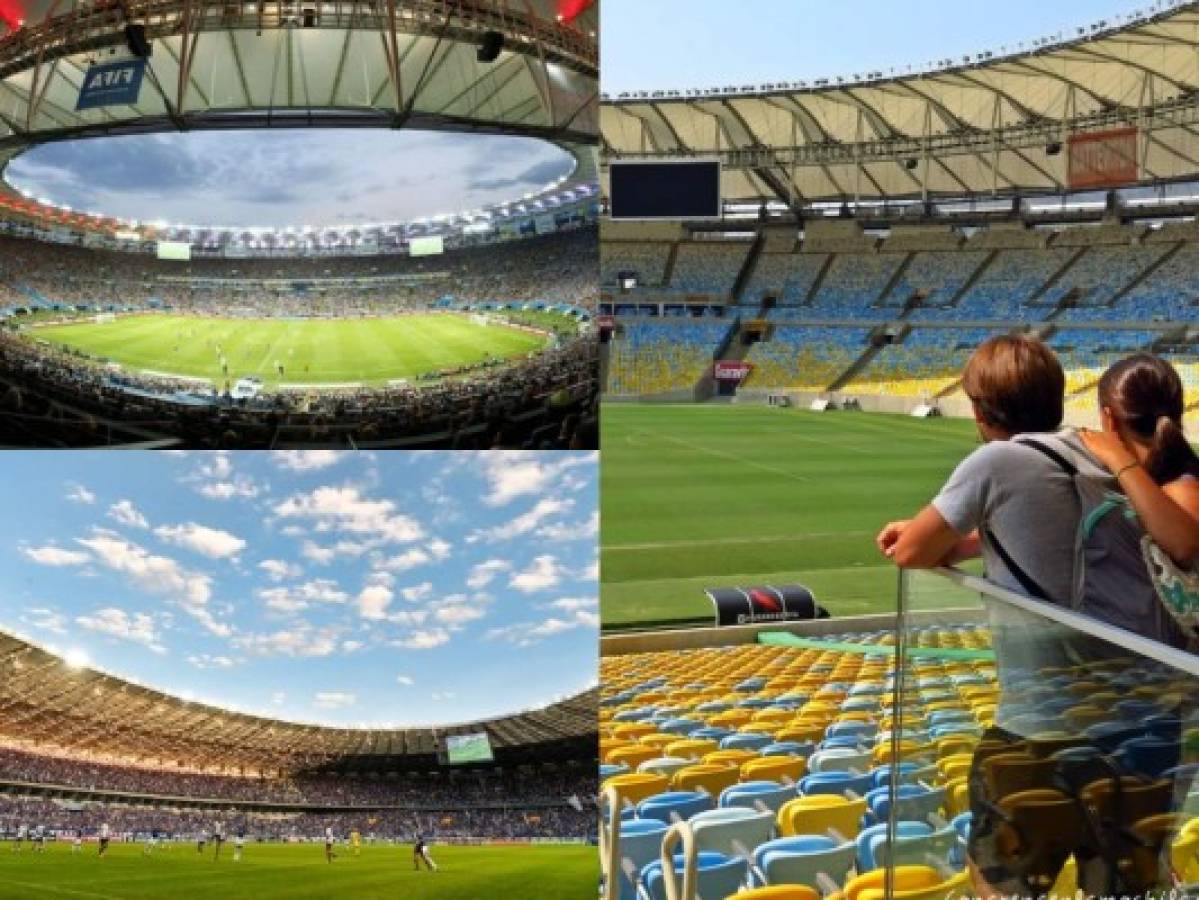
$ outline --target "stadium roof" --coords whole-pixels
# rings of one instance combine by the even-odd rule
[[[547,747],[593,743],[597,730],[597,690],[591,690],[539,710],[439,728],[355,729],[296,723],[251,715],[181,699],[92,668],[80,667],[20,637],[0,631],[0,740],[33,749],[46,748],[125,761],[253,771],[291,771],[330,765],[349,758],[361,765],[436,766],[439,741],[447,735],[486,732],[499,761],[541,760]]]
[[[323,127],[415,128],[512,134],[550,139],[579,156],[598,134],[598,64],[594,9],[587,9],[571,23],[557,20],[551,0],[410,0],[379,3],[369,0],[266,0],[260,3],[229,3],[224,0],[103,0],[77,6],[0,38],[0,167],[28,147],[48,140],[176,130]],[[153,50],[136,104],[76,110],[76,102],[89,66],[129,57],[125,23],[143,23]],[[503,49],[495,62],[480,62],[476,52],[489,31],[504,35]],[[86,216],[45,210],[46,220],[86,228]],[[582,164],[571,183],[581,183],[589,168]]]
[[[1199,3],[1161,3],[1116,24],[1099,22],[1009,53],[988,53],[942,61],[928,71],[899,74],[867,71],[848,78],[684,91],[643,91],[602,98],[600,118],[602,147],[606,158],[717,157],[724,161],[724,196],[727,201],[783,200],[793,205],[812,201],[1059,192],[1070,188],[1065,148],[1071,135],[1133,126],[1139,129],[1136,184],[1192,179],[1199,175]]]

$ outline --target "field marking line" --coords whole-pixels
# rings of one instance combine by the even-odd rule
[[[64,887],[62,886],[22,881],[5,876],[1,883],[33,888],[40,892],[56,893],[82,897],[101,898],[101,900],[122,900],[122,895],[108,894]]]
[[[808,477],[800,475],[781,469],[754,461],[741,456],[701,445],[670,435],[656,435],[650,432],[640,431],[642,435],[651,439],[660,438],[697,451],[728,460],[790,479],[806,483],[812,480]]]
[[[874,530],[852,530],[829,532],[798,532],[787,535],[718,538],[605,545],[600,546],[601,552],[619,552],[656,549],[669,549],[679,547],[735,545],[762,543],[773,543],[811,538],[822,538],[860,536],[875,534]]]
[[[878,570],[886,570],[895,571],[895,567],[889,563],[884,564],[869,564],[828,567],[807,567],[797,570],[792,569],[767,572],[743,573],[702,573],[694,575],[623,580],[603,580],[601,571],[601,587],[606,586],[613,587],[622,585],[672,583],[706,580],[717,578],[729,580],[742,579],[762,579],[780,575],[788,575],[802,578],[807,573],[868,572]]]

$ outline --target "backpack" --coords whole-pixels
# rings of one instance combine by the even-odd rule
[[[1072,596],[1069,607],[1082,614],[1175,647],[1184,648],[1199,639],[1199,572],[1183,570],[1168,557],[1145,531],[1127,498],[1117,490],[1117,480],[1109,474],[1091,474],[1095,468],[1084,451],[1058,435],[1019,436],[1011,439],[1043,454],[1069,476],[1080,505],[1080,523],[1076,538]],[[987,538],[1014,577],[1031,597],[1053,603],[1044,590],[1010,557],[988,529]]]

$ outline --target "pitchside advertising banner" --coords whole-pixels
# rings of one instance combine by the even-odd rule
[[[753,364],[745,361],[733,361],[721,360],[714,363],[713,376],[720,381],[735,381],[739,383],[745,380],[753,370]]]
[[[811,591],[802,585],[791,585],[719,588],[709,588],[705,592],[714,605],[717,626],[743,625],[829,618],[828,612],[817,604]]]
[[[144,75],[146,59],[136,58],[90,66],[86,74],[77,100],[76,111],[109,106],[136,104]]]
[[[1068,181],[1070,189],[1088,189],[1117,187],[1136,182],[1138,175],[1138,130],[1134,126],[1097,132],[1071,134],[1068,140]]]

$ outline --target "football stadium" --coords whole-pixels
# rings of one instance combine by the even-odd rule
[[[598,190],[597,8],[576,0],[239,5],[154,2],[58,4],[0,25],[0,371],[4,445],[42,446],[594,448],[598,437],[595,330]],[[367,130],[393,134],[395,146],[347,142],[335,166],[318,152],[317,143]],[[302,199],[303,217],[277,218],[287,195]],[[148,199],[132,211],[121,197],[123,184]],[[378,200],[393,195],[426,204],[391,208]],[[247,199],[219,192],[223,171]],[[102,173],[119,173],[124,182],[88,185]],[[63,195],[64,184],[92,189]]]
[[[567,898],[595,880],[594,847],[582,839],[594,831],[596,695],[586,693],[538,711],[441,729],[367,730],[322,727],[261,718],[187,701],[70,662],[12,635],[0,638],[4,670],[4,731],[0,753],[0,831],[4,835],[0,897],[76,895],[148,899],[178,892],[190,897],[323,896],[477,898],[484,883],[520,894],[531,882],[542,884],[538,896]],[[415,834],[435,835],[436,884],[410,864],[410,845]],[[326,832],[332,834],[334,860],[325,859]],[[101,836],[112,843],[100,856]]]
[[[315,451],[259,453],[51,453],[11,452],[3,491],[6,508],[27,508],[21,522],[0,527],[0,897],[242,898],[538,896],[565,900],[595,890],[597,769],[596,590],[594,533],[579,526],[594,515],[595,453],[486,452],[473,462],[461,452],[367,453]],[[544,533],[509,534],[503,524],[542,504],[527,487],[535,474],[556,506],[537,512]],[[429,485],[448,481],[435,505],[417,503]]]
[[[1006,896],[1115,895],[1171,888],[1190,895],[1195,867],[1195,656],[1071,610],[1027,599],[964,569],[897,570],[874,543],[882,525],[918,511],[980,441],[961,371],[975,348],[991,335],[1032,335],[1052,347],[1066,372],[1066,423],[1098,426],[1097,381],[1111,362],[1142,350],[1168,360],[1182,378],[1191,429],[1199,406],[1196,93],[1199,71],[1190,53],[1199,4],[1168,1],[1022,43],[904,68],[862,66],[837,78],[607,93],[601,100],[601,376],[604,461],[602,476],[601,857],[605,898],[973,897],[966,847],[998,847]]]

